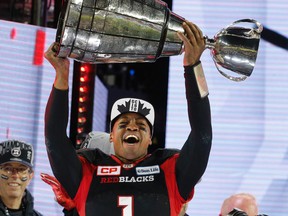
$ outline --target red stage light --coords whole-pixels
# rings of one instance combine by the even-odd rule
[[[85,123],[87,119],[84,117],[79,117],[78,119],[78,123],[82,123],[81,124]]]

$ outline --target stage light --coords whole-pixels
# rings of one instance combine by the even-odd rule
[[[80,113],[86,112],[87,110],[85,106],[79,106],[78,111]]]
[[[80,83],[84,83],[88,81],[88,76],[83,75],[83,76],[80,77]]]
[[[79,102],[81,103],[85,103],[83,102],[87,101],[87,97],[85,95],[81,95],[79,98]]]
[[[78,124],[83,125],[81,124],[86,123],[87,120],[86,117],[82,116],[78,118]]]
[[[81,86],[79,89],[80,92],[83,93],[87,92],[88,90],[87,86]]]
[[[78,87],[77,85],[78,93],[78,102],[77,125],[76,132],[77,130],[76,139],[76,143],[79,144],[85,139],[86,135],[90,132],[92,127],[91,122],[92,120],[93,102],[94,83],[95,77],[95,66],[91,64],[84,63],[80,63],[78,69],[77,74],[78,72]]]

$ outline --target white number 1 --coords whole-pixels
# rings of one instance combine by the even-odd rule
[[[131,216],[135,215],[133,213],[133,196],[119,196],[118,199],[118,207],[122,207],[122,216]]]

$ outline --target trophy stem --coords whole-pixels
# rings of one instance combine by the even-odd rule
[[[205,47],[209,49],[211,49],[215,48],[216,42],[214,39],[211,39],[206,36],[204,36],[205,42]]]

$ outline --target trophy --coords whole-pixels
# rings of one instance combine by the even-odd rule
[[[166,3],[160,0],[66,0],[59,17],[56,36],[56,40],[60,45],[56,55],[59,57],[68,57],[81,62],[92,63],[124,63],[147,62],[154,62],[159,58],[164,57],[168,57],[182,54],[184,49],[182,41],[178,37],[176,33],[179,31],[185,33],[182,24],[186,19],[172,12],[168,7]],[[227,78],[234,81],[240,81],[244,80],[251,75],[255,65],[258,49],[262,25],[253,19],[243,19],[235,22],[223,29],[211,39],[205,36],[206,48],[210,49],[212,57],[217,68],[220,73]],[[245,27],[237,26],[241,23],[250,23],[252,27]],[[235,77],[226,73],[231,72],[240,75]]]

